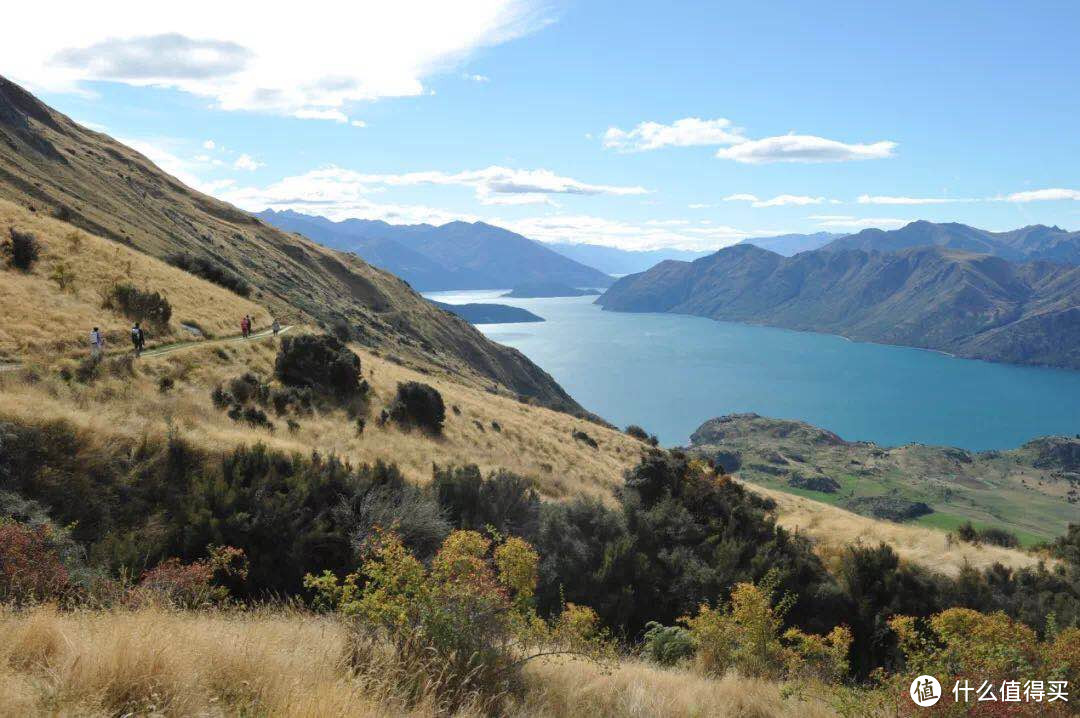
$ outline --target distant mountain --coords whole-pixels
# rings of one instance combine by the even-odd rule
[[[892,252],[917,246],[935,246],[949,249],[993,255],[1012,261],[1042,260],[1070,264],[1080,264],[1080,231],[1072,232],[1056,227],[1033,225],[1005,232],[992,232],[957,223],[935,223],[919,220],[896,230],[868,229],[836,240],[825,246],[828,250],[856,249]]]
[[[515,323],[544,322],[543,318],[525,309],[506,305],[486,303],[469,303],[456,305],[433,301],[434,305],[463,319],[472,324]]]
[[[918,247],[890,253],[838,249],[805,252],[790,258],[749,245],[736,245],[691,263],[666,261],[648,271],[620,279],[596,302],[608,310],[635,312],[670,312],[840,334],[853,339],[934,349],[974,358],[1080,369],[1080,267],[1043,262],[1015,264],[997,257],[959,252],[938,247]]]
[[[784,256],[792,256],[800,252],[816,250],[846,235],[837,233],[823,232],[809,234],[788,234],[769,237],[752,238],[744,240],[739,244],[749,244],[778,253]]]
[[[600,245],[563,243],[545,243],[547,247],[569,258],[612,275],[624,275],[643,271],[662,261],[669,260],[691,261],[712,253],[707,251],[694,251],[674,249],[640,250],[627,250]]]
[[[558,283],[547,282],[549,283],[528,283],[517,286],[502,296],[514,298],[544,298],[567,297],[578,297],[588,295],[597,295],[602,293],[595,289],[581,289]]]
[[[423,291],[505,288],[528,282],[557,282],[575,286],[608,287],[614,279],[602,272],[564,256],[539,243],[505,229],[484,223],[453,222],[443,225],[395,225],[375,220],[351,219],[335,222],[323,217],[306,215],[294,212],[266,210],[256,216],[281,229],[299,233],[329,247],[355,253],[363,259],[404,279],[415,289]]]

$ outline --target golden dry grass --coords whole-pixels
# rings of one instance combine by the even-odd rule
[[[194,336],[179,329],[179,322],[194,322],[213,334],[237,334],[240,316],[251,314],[259,326],[269,323],[269,314],[256,303],[124,245],[92,235],[65,223],[0,199],[0,241],[6,241],[10,227],[33,234],[41,244],[41,258],[28,274],[0,265],[0,356],[14,359],[74,347],[87,347],[89,329],[99,325],[114,346],[128,347],[126,337],[130,322],[120,314],[101,308],[103,296],[114,283],[129,281],[140,289],[165,293],[174,310],[168,332],[150,332],[151,343],[177,338],[190,339]],[[64,292],[50,277],[60,264],[74,275],[73,287]]]
[[[436,716],[432,701],[407,709],[374,668],[366,675],[349,672],[343,659],[345,631],[334,619],[281,611],[191,613],[152,608],[135,611],[83,611],[64,613],[42,607],[25,613],[0,611],[0,715],[25,716],[65,715],[260,716]],[[665,670],[629,659],[608,670],[575,659],[529,664],[524,697],[507,701],[502,713],[509,716],[622,716],[638,718],[697,716],[780,718],[787,716],[813,718],[835,715],[821,701],[785,697],[780,684],[730,677],[715,681],[681,670]]]
[[[0,374],[0,415],[32,423],[62,418],[103,443],[113,438],[163,437],[172,430],[201,448],[225,451],[240,444],[261,442],[284,451],[334,453],[356,464],[381,460],[397,464],[408,478],[421,484],[431,479],[432,465],[477,463],[484,471],[508,469],[536,479],[543,495],[559,498],[581,493],[610,497],[624,470],[637,462],[646,445],[622,433],[561,413],[458,383],[445,375],[426,374],[396,364],[355,347],[372,390],[365,432],[358,434],[355,422],[339,410],[298,418],[300,429],[293,434],[279,418],[274,433],[234,422],[211,404],[210,389],[249,370],[271,378],[278,341],[270,339],[220,344],[206,343],[162,356],[139,359],[134,377],[105,377],[88,386],[60,380],[55,364],[33,367],[41,379],[29,383],[19,373]],[[393,400],[398,382],[412,380],[427,382],[441,391],[448,410],[443,437],[434,438],[422,432],[403,430],[393,424],[380,427],[374,418]],[[601,445],[596,450],[572,438],[572,430],[585,431]],[[176,387],[165,395],[158,391],[158,379],[164,375],[175,379]]]
[[[902,558],[950,576],[956,576],[965,564],[981,570],[998,563],[1015,568],[1029,567],[1038,564],[1039,557],[1022,551],[989,545],[976,546],[958,541],[948,542],[945,533],[939,530],[914,525],[875,520],[820,502],[753,484],[746,484],[751,490],[774,499],[779,505],[779,523],[786,528],[808,535],[813,539],[820,554],[830,556],[852,542],[872,546],[883,542],[893,547]]]

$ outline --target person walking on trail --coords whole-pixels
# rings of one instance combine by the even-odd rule
[[[136,358],[140,357],[145,345],[145,334],[139,322],[135,322],[131,330],[131,338]]]
[[[272,324],[272,331],[275,336],[280,332],[281,326],[278,320],[275,318]]]
[[[241,322],[241,328],[243,338],[248,338],[251,328],[251,320],[249,315],[245,315]]]
[[[91,358],[95,359],[99,359],[103,351],[105,343],[105,339],[99,328],[95,326],[90,333]]]

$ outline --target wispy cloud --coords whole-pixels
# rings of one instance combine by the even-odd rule
[[[7,76],[38,89],[61,92],[85,91],[84,82],[104,80],[138,86],[167,87],[211,99],[217,108],[268,112],[306,118],[327,119],[331,110],[347,115],[349,104],[381,98],[428,95],[425,79],[465,61],[479,48],[501,44],[543,27],[553,21],[552,6],[540,0],[461,0],[451,3],[405,0],[392,3],[336,3],[329,0],[308,0],[300,12],[289,13],[286,22],[278,11],[252,13],[247,4],[204,0],[191,0],[182,4],[158,4],[148,13],[144,5],[125,0],[105,11],[93,3],[65,3],[62,22],[41,22],[40,7],[28,2],[5,7],[5,26],[21,30],[7,33],[0,45],[0,65]]]
[[[628,131],[615,127],[609,127],[603,135],[603,147],[627,152],[653,150],[665,147],[677,147],[730,145],[745,141],[740,129],[733,126],[729,120],[722,118],[707,120],[696,118],[684,118],[667,125],[654,122],[643,122]]]
[[[1039,201],[1049,201],[1072,200],[1080,201],[1080,190],[1060,188],[1049,188],[1046,189],[1023,191],[1010,194],[1003,198],[1005,201],[1021,203],[1025,203]]]
[[[254,171],[264,166],[264,164],[256,160],[250,155],[245,153],[240,155],[233,163],[233,168],[246,171]]]
[[[752,194],[740,193],[730,195],[723,198],[726,202],[737,201],[747,202],[756,208],[763,208],[783,206],[801,206],[823,204],[827,198],[801,195],[783,194],[767,199],[762,199]]]
[[[716,157],[749,164],[760,164],[781,162],[810,163],[840,162],[888,158],[892,156],[897,143],[889,141],[881,141],[868,144],[843,142],[815,136],[791,134],[748,141],[718,150]]]
[[[863,194],[856,199],[859,204],[882,205],[926,205],[960,203],[969,202],[977,202],[981,200],[970,198],[942,198],[920,197],[890,196],[872,195]]]

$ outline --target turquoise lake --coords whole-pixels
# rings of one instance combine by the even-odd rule
[[[426,294],[446,303],[493,302],[522,307],[546,319],[543,323],[481,325],[479,329],[493,340],[517,348],[554,377],[582,405],[621,427],[634,422],[657,434],[664,445],[681,445],[704,420],[727,413],[752,412],[771,417],[803,420],[831,430],[848,440],[870,440],[887,446],[912,442],[957,446],[975,450],[1013,448],[1036,436],[1080,433],[1080,371],[1024,367],[960,359],[931,351],[853,342],[837,336],[739,324],[671,314],[627,314],[601,311],[592,297],[543,299],[508,299],[491,290]]]

